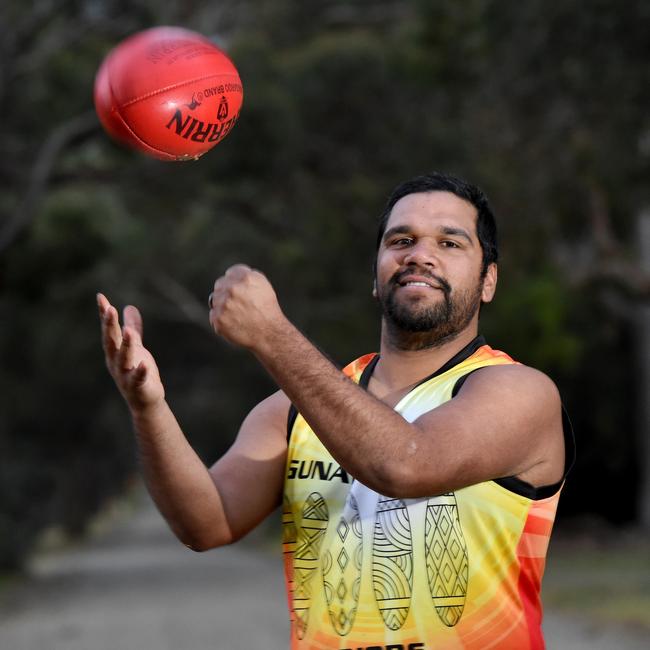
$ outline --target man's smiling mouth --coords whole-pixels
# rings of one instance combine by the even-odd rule
[[[418,274],[408,274],[398,279],[397,284],[401,287],[420,287],[439,290],[442,290],[439,284],[433,280]]]

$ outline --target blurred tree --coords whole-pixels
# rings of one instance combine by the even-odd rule
[[[642,445],[649,429],[632,367],[636,358],[647,389],[649,360],[638,353],[649,328],[631,326],[648,304],[648,261],[636,253],[636,224],[648,204],[648,9],[644,2],[594,2],[588,10],[575,0],[551,7],[539,0],[406,1],[291,2],[285,0],[158,5],[152,1],[34,1],[29,12],[15,0],[0,6],[0,283],[2,412],[0,416],[0,565],[18,565],[38,531],[55,522],[76,533],[105,499],[118,492],[135,467],[127,414],[104,371],[93,304],[94,291],[103,290],[119,304],[134,302],[144,311],[146,340],[160,363],[169,399],[193,444],[208,462],[227,448],[245,411],[274,387],[250,357],[215,340],[206,324],[205,298],[215,277],[234,262],[245,261],[264,270],[275,285],[287,314],[339,363],[375,348],[379,320],[370,296],[375,219],[390,188],[404,178],[436,167],[466,176],[488,189],[502,225],[503,257],[499,296],[484,312],[484,328],[493,344],[552,374],[559,382],[579,433],[580,461],[562,507],[566,514],[599,513],[615,521],[632,521],[650,504],[650,494],[638,491],[650,461]],[[227,139],[198,163],[164,164],[121,149],[100,132],[91,107],[93,75],[105,52],[127,34],[156,24],[181,24],[212,36],[229,50],[243,77],[245,96],[241,121]]]

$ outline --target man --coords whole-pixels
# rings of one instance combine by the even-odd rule
[[[201,551],[238,540],[283,502],[285,566],[292,622],[291,648],[435,649],[542,648],[540,589],[547,545],[562,484],[573,455],[572,438],[566,438],[559,392],[546,376],[489,347],[478,334],[479,308],[494,297],[497,280],[496,227],[487,200],[477,188],[451,176],[432,174],[403,183],[392,193],[380,225],[373,292],[382,308],[381,353],[365,355],[340,372],[287,320],[265,275],[240,264],[216,281],[210,300],[209,319],[217,335],[253,353],[282,389],[256,406],[243,422],[234,446],[209,470],[192,450],[165,401],[156,363],[141,341],[142,321],[135,307],[125,307],[123,329],[116,311],[102,294],[98,296],[107,366],[131,409],[148,489],[176,535],[189,547]]]

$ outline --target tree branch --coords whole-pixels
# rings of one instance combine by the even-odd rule
[[[32,167],[26,192],[23,201],[6,223],[0,229],[0,252],[6,250],[24,229],[28,227],[33,220],[53,169],[58,157],[68,144],[77,137],[98,128],[98,122],[94,111],[88,111],[61,124],[52,131],[43,144]]]
[[[594,231],[590,242],[579,247],[573,246],[568,247],[560,246],[556,247],[556,257],[558,264],[565,272],[567,281],[574,286],[580,287],[605,283],[615,285],[635,301],[650,303],[650,263],[643,249],[639,251],[637,259],[631,259],[625,254],[623,246],[617,241],[610,227],[608,213],[602,200],[592,195],[592,210],[591,218]],[[637,217],[639,236],[640,240],[650,236],[650,218],[647,212],[641,211]]]
[[[207,303],[200,302],[191,291],[181,283],[162,271],[159,271],[151,277],[151,282],[161,295],[174,304],[177,309],[184,315],[186,320],[205,331],[212,332],[208,319],[208,312]]]

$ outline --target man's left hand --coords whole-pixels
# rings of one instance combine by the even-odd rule
[[[210,322],[216,334],[236,345],[250,349],[260,348],[268,338],[285,329],[288,322],[279,305],[275,291],[265,275],[243,264],[238,264],[229,268],[224,275],[216,280],[213,291],[209,299],[210,310],[209,315]]]

